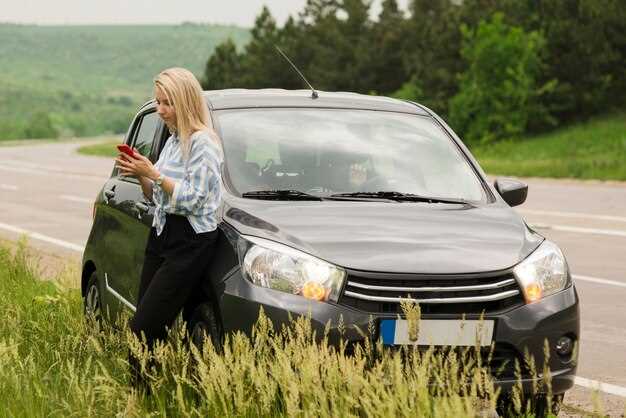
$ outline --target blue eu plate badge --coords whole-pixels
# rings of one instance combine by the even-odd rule
[[[380,323],[380,335],[385,345],[456,346],[490,346],[493,339],[494,320],[443,320],[423,319],[418,322],[414,332],[409,332],[409,325],[415,327],[415,324],[409,324],[409,321],[400,319],[382,319]]]

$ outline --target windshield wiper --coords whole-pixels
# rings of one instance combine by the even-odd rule
[[[468,204],[467,200],[461,199],[430,197],[409,193],[405,193],[393,191],[379,191],[377,192],[363,192],[343,193],[333,194],[328,197],[357,197],[380,199],[385,199],[398,201],[419,202],[437,203],[458,204]]]
[[[251,191],[243,193],[241,197],[248,198],[252,198],[266,200],[306,200],[319,201],[324,200],[319,196],[310,194],[296,190],[284,189],[286,190],[267,190]]]

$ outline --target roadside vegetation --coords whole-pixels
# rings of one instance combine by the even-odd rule
[[[78,148],[77,152],[84,155],[88,155],[106,157],[114,157],[118,155],[118,151],[116,146],[122,142],[123,138],[119,137],[117,138],[109,138],[103,141],[94,144],[90,144],[84,145]]]
[[[50,138],[23,139],[9,140],[0,140],[0,147],[25,146],[33,146],[49,144],[71,143],[73,142],[86,144],[80,147],[85,147],[96,146],[96,148],[100,147],[102,143],[111,143],[114,150],[115,148],[115,144],[122,142],[123,135],[97,135],[99,136],[85,137]]]
[[[166,26],[44,26],[0,24],[0,37],[7,40],[1,49],[0,139],[84,136],[125,132],[136,107],[151,97],[153,76],[165,67],[185,66],[197,75],[206,89],[239,88],[304,88],[302,80],[276,52],[275,44],[281,47],[317,89],[383,95],[418,101],[442,115],[467,142],[481,145],[502,140],[515,140],[549,131],[626,107],[626,51],[622,34],[626,32],[626,11],[621,0],[592,0],[525,2],[514,0],[409,0],[404,11],[395,0],[382,1],[378,16],[372,16],[372,2],[364,0],[307,0],[301,11],[279,25],[266,6],[260,10],[252,29],[192,23]],[[64,46],[62,54],[49,54],[59,44]]]
[[[471,150],[485,171],[493,175],[502,175],[532,177],[568,178],[626,181],[626,112],[620,112],[609,116],[599,117],[545,134],[526,137],[516,140],[507,140],[491,144],[474,146]]]
[[[217,44],[231,38],[235,44],[241,46],[249,40],[249,30],[235,26],[188,23],[177,25],[122,25],[96,26],[56,25],[52,26],[0,23],[0,37],[3,41],[0,47],[0,109],[0,141],[27,138],[81,137],[125,132],[138,106],[152,96],[152,78],[162,69],[173,66],[183,66],[198,74],[203,70],[206,60]]]
[[[371,16],[373,2],[362,0],[308,0],[300,13],[279,26],[267,7],[262,9],[251,31],[251,39],[242,50],[233,42],[227,41],[216,47],[205,68],[203,82],[206,89],[237,87],[253,88],[278,87],[304,89],[303,82],[275,52],[274,44],[280,46],[318,90],[351,91],[414,100],[429,107],[445,118],[467,143],[479,145],[540,134],[618,109],[626,109],[626,50],[622,34],[626,33],[626,11],[622,0],[523,1],[515,0],[408,0],[408,14],[400,8],[397,0],[382,0],[378,17]]]
[[[14,417],[82,416],[86,417],[117,416],[139,417],[153,416],[367,416],[476,417],[480,410],[494,409],[497,395],[480,360],[468,354],[403,351],[390,352],[372,342],[355,348],[354,353],[347,356],[345,345],[337,350],[317,341],[306,318],[295,320],[289,328],[276,332],[262,313],[251,338],[237,333],[226,340],[222,354],[218,354],[209,342],[199,351],[185,345],[181,328],[173,331],[167,344],[157,346],[149,368],[145,348],[127,331],[124,320],[118,323],[119,331],[84,319],[81,300],[75,275],[62,274],[54,280],[39,281],[36,267],[22,242],[15,250],[0,245],[0,369],[0,403],[4,414]],[[147,390],[138,391],[130,387],[127,358],[129,348],[141,357],[147,376]],[[415,306],[406,306],[407,317],[415,316]]]

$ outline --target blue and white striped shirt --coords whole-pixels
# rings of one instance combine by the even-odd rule
[[[181,146],[181,142],[176,133],[169,137],[155,166],[158,171],[175,182],[174,192],[171,196],[155,183],[153,185],[153,200],[156,205],[153,222],[157,235],[161,234],[166,222],[166,214],[185,215],[196,233],[208,232],[217,229],[216,212],[221,202],[222,194],[222,185],[220,173],[220,167],[223,158],[220,148],[213,140],[206,131],[198,131],[190,136],[191,144],[188,161],[184,162]]]

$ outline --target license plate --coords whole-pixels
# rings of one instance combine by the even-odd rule
[[[385,319],[380,321],[380,334],[385,345],[453,346],[490,346],[493,338],[494,320],[445,320],[421,319],[417,328],[409,329],[409,321],[397,319]]]

